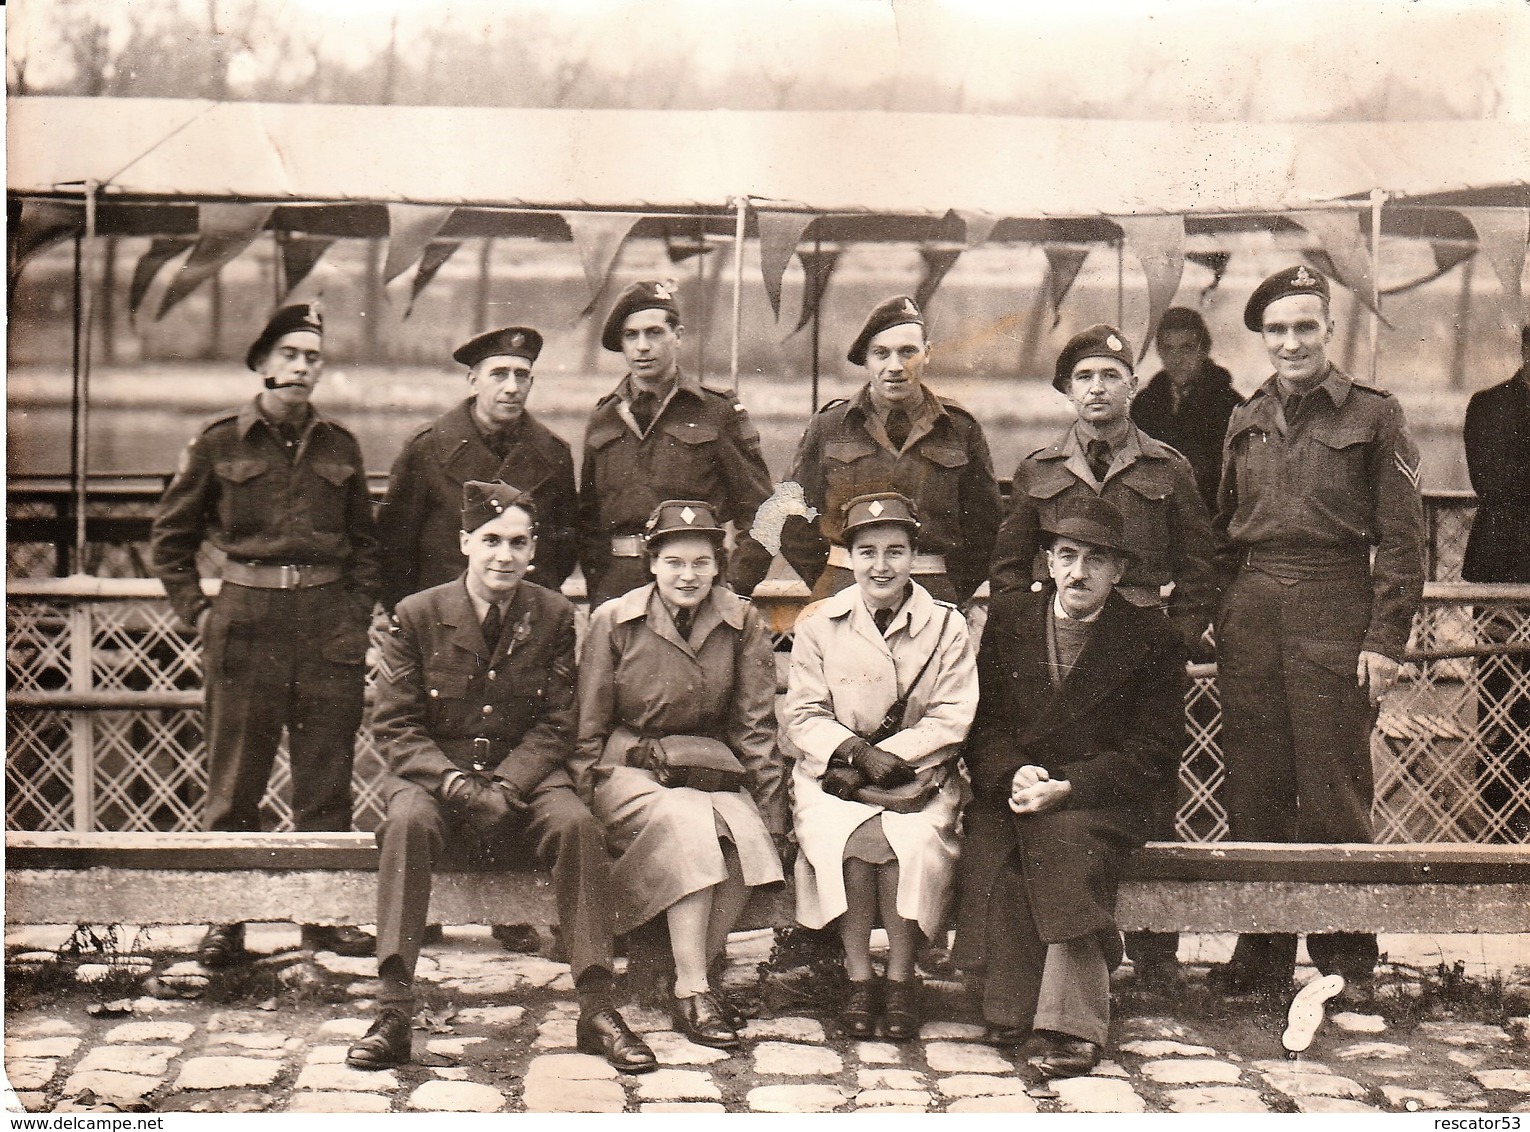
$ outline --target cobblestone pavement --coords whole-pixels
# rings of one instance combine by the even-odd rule
[[[793,972],[757,974],[773,943],[769,931],[734,937],[726,982],[759,1011],[735,1055],[692,1044],[673,1031],[665,1013],[629,1004],[623,1013],[657,1051],[659,1072],[622,1076],[600,1059],[573,1052],[575,1008],[567,966],[537,956],[505,954],[483,929],[453,929],[419,963],[423,1008],[416,1020],[413,1063],[384,1072],[359,1072],[344,1066],[345,1049],[370,1024],[375,961],[294,951],[296,928],[271,924],[250,928],[249,947],[265,956],[234,976],[207,972],[188,958],[201,928],[160,928],[146,935],[123,931],[108,963],[59,958],[68,929],[16,928],[7,937],[8,1008],[4,1024],[8,1106],[32,1111],[547,1112],[694,1111],[812,1112],[874,1110],[881,1112],[1341,1112],[1462,1110],[1530,1112],[1530,937],[1382,937],[1383,950],[1417,968],[1453,967],[1457,952],[1474,983],[1386,978],[1376,999],[1350,1008],[1340,1002],[1305,1055],[1291,1060],[1281,1050],[1282,1008],[1249,1000],[1212,1001],[1204,985],[1204,961],[1226,956],[1225,938],[1185,937],[1185,983],[1170,995],[1136,989],[1129,969],[1117,975],[1117,1015],[1106,1060],[1086,1078],[1028,1085],[1010,1055],[980,1044],[981,1027],[961,1020],[930,1020],[916,1042],[849,1041],[834,1034],[832,1007],[793,990]],[[967,1018],[956,983],[933,977],[926,982],[925,1014],[932,1019]]]

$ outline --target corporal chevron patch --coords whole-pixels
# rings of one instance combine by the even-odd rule
[[[417,671],[418,666],[412,663],[404,663],[395,665],[385,653],[378,656],[376,663],[376,670],[379,677],[390,684],[398,684]]]
[[[1397,469],[1412,485],[1416,490],[1420,488],[1421,476],[1421,460],[1416,462],[1411,467],[1401,452],[1394,452],[1394,465]]]

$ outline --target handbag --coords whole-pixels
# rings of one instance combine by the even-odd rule
[[[866,781],[853,791],[852,800],[896,813],[909,813],[921,811],[939,792],[947,780],[947,767],[942,764],[918,770],[912,781],[895,787],[881,787]],[[862,738],[874,745],[903,729],[903,722],[910,695],[924,675],[937,654],[951,615],[951,610],[947,607],[934,648],[910,683],[908,693],[897,699],[889,709],[876,729]],[[861,773],[841,756],[832,755],[827,769],[857,774]]]
[[[747,783],[747,773],[737,757],[726,744],[714,738],[682,734],[651,738],[646,743],[648,768],[654,773],[661,785],[668,787],[686,787],[708,792],[732,792],[741,788]]]

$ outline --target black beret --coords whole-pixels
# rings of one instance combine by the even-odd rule
[[[252,371],[257,370],[272,346],[287,334],[300,331],[312,332],[322,336],[323,330],[322,314],[316,302],[285,306],[274,313],[260,335],[249,348],[246,357],[246,366]]]
[[[1268,305],[1284,297],[1301,294],[1316,295],[1327,303],[1330,298],[1329,281],[1322,275],[1303,264],[1277,272],[1265,279],[1250,296],[1244,311],[1244,322],[1247,329],[1257,332],[1262,332],[1262,316]]]
[[[1091,546],[1111,549],[1122,555],[1131,556],[1124,543],[1124,519],[1121,512],[1113,503],[1090,492],[1086,492],[1069,498],[1049,518],[1042,517],[1041,530],[1054,538],[1061,537],[1073,539]]]
[[[665,500],[656,507],[645,522],[643,535],[646,548],[652,549],[656,543],[669,535],[695,533],[705,534],[721,545],[725,542],[726,534],[709,502],[695,500]]]
[[[513,356],[525,358],[528,362],[535,363],[543,346],[542,336],[533,328],[520,326],[511,326],[484,333],[459,346],[452,356],[458,363],[470,367],[475,366],[485,358],[495,356]]]
[[[620,352],[622,332],[627,318],[635,312],[650,309],[659,309],[670,313],[678,321],[680,314],[675,296],[679,286],[674,281],[640,280],[630,285],[619,295],[604,324],[601,336],[601,345],[609,351]]]
[[[898,492],[882,492],[856,496],[841,506],[844,519],[841,541],[845,546],[849,546],[856,531],[869,527],[886,524],[900,525],[908,529],[911,536],[916,536],[921,527],[914,502]]]
[[[1080,359],[1091,357],[1109,357],[1121,361],[1130,372],[1134,372],[1134,357],[1130,342],[1119,330],[1107,324],[1097,324],[1087,328],[1068,341],[1057,358],[1053,382],[1054,388],[1066,393],[1073,369]]]
[[[877,305],[870,314],[848,351],[847,358],[854,365],[864,365],[866,361],[866,351],[872,339],[878,334],[891,327],[903,324],[915,324],[925,328],[925,322],[922,314],[912,298],[905,295],[898,295],[887,299]]]
[[[516,505],[527,511],[535,523],[535,513],[531,506],[531,498],[529,494],[500,480],[490,482],[469,480],[463,484],[463,500],[461,512],[461,529],[470,533],[502,514],[509,506]]]

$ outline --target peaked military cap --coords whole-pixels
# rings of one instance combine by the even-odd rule
[[[1330,287],[1327,278],[1305,265],[1298,265],[1278,272],[1265,279],[1254,291],[1247,302],[1244,313],[1244,322],[1247,329],[1257,332],[1263,331],[1262,316],[1268,306],[1279,299],[1292,295],[1306,294],[1319,296],[1326,304],[1330,298]]]
[[[520,326],[510,326],[484,333],[475,337],[457,348],[452,355],[454,360],[471,368],[489,356],[517,356],[535,364],[543,345],[543,338],[534,328]]]
[[[1091,357],[1109,357],[1121,361],[1130,372],[1134,372],[1134,357],[1130,341],[1116,328],[1107,324],[1095,324],[1075,335],[1064,347],[1057,357],[1053,383],[1054,388],[1066,393],[1073,369],[1080,359]]]
[[[257,370],[271,348],[286,334],[301,331],[314,332],[322,337],[323,331],[322,313],[316,301],[282,307],[275,312],[261,333],[248,349],[246,357],[246,366],[252,371]]]
[[[868,345],[876,335],[894,326],[905,324],[913,324],[925,327],[924,317],[912,298],[905,295],[897,295],[882,301],[872,311],[848,351],[847,358],[854,365],[865,365]]]
[[[706,501],[688,500],[666,500],[658,505],[645,522],[643,535],[646,547],[652,549],[656,543],[669,535],[691,533],[705,534],[721,544],[725,538],[725,531],[716,518],[712,505]]]
[[[1041,528],[1047,535],[1072,539],[1091,546],[1107,548],[1129,557],[1130,553],[1124,544],[1124,519],[1119,509],[1109,501],[1089,492],[1067,499],[1050,518],[1042,517]]]
[[[664,310],[679,320],[680,314],[676,299],[678,284],[673,281],[641,280],[630,285],[619,295],[604,324],[601,336],[601,344],[605,349],[615,352],[621,352],[621,335],[627,318],[635,312],[650,309]]]
[[[470,533],[502,514],[509,506],[516,505],[527,511],[535,523],[535,514],[529,494],[502,481],[487,482],[470,480],[464,483],[461,517],[461,529]]]
[[[882,524],[895,524],[907,528],[911,535],[916,535],[920,528],[916,506],[912,500],[898,492],[883,492],[860,495],[848,501],[840,507],[845,519],[841,538],[844,545],[849,545],[855,532],[861,529]]]

